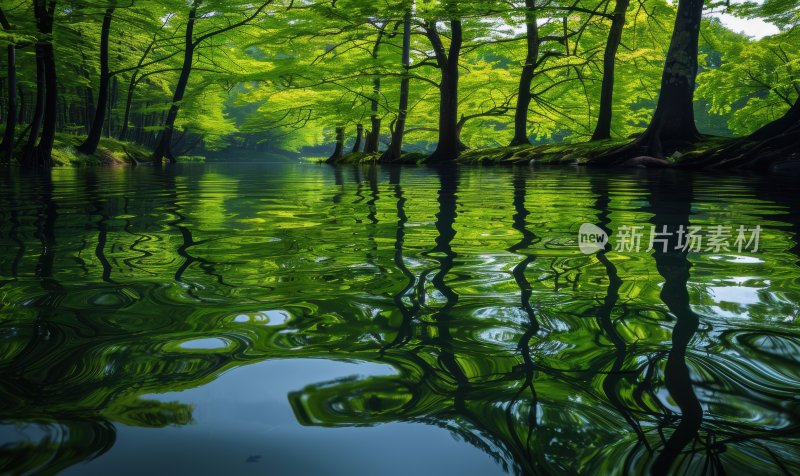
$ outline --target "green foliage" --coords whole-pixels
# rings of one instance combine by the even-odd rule
[[[251,3],[243,1],[200,0],[196,2],[143,0],[127,4],[114,1],[62,0],[57,3],[54,40],[62,115],[58,130],[82,136],[86,133],[97,92],[101,22],[106,9],[114,6],[109,59],[112,81],[107,132],[148,147],[162,129],[184,61],[184,38],[190,9],[197,6],[193,68],[176,123],[175,146],[179,155],[236,147],[265,148],[300,152],[330,144],[336,127],[345,127],[350,147],[358,124],[370,131],[373,116],[381,121],[380,139],[385,147],[398,115],[403,12],[412,9],[411,86],[405,148],[416,152],[430,149],[437,140],[440,72],[424,27],[433,21],[447,50],[451,44],[450,20],[460,19],[465,38],[460,57],[459,111],[462,142],[474,149],[505,146],[511,141],[519,82],[526,56],[526,20],[534,16],[539,39],[528,128],[535,143],[577,143],[589,139],[596,123],[603,72],[603,52],[608,39],[614,2],[547,0],[528,12],[524,1],[393,0],[381,3],[356,0]],[[770,22],[783,30],[779,35],[756,40],[731,32],[710,15],[703,24],[697,108],[704,132],[745,134],[780,116],[798,95],[798,0],[708,4],[711,9]],[[629,5],[620,48],[616,56],[612,135],[622,140],[642,131],[649,122],[659,92],[663,62],[670,39],[677,6],[666,0],[643,0]],[[0,33],[0,46],[16,43],[18,75],[27,106],[24,120],[29,122],[37,83],[33,45],[38,36],[30,3],[22,1],[2,8],[11,25]]]
[[[110,138],[102,138],[96,154],[90,155],[82,154],[76,150],[82,140],[78,136],[67,134],[59,134],[56,139],[53,155],[54,165],[59,166],[83,167],[90,166],[112,166],[127,165],[149,161],[150,156],[147,150],[134,143],[121,141]]]
[[[800,51],[796,48],[800,40],[800,31],[794,29],[782,34],[755,41],[717,41],[716,45],[722,53],[722,60],[719,67],[709,69],[699,76],[697,95],[710,103],[712,112],[728,117],[728,125],[735,134],[744,135],[752,132],[762,125],[780,117],[794,104],[800,91]]]

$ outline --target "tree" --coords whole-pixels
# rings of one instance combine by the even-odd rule
[[[18,117],[17,88],[18,88],[16,62],[16,46],[12,41],[6,46],[7,52],[7,98],[5,118],[6,122],[4,134],[0,146],[0,160],[10,158],[13,150],[16,126]],[[7,33],[13,29],[1,7],[0,9],[0,25]]]
[[[109,68],[109,40],[112,20],[116,8],[113,3],[106,9],[103,18],[100,41],[100,70],[99,87],[97,103],[93,120],[90,126],[88,135],[85,141],[79,146],[78,150],[83,153],[88,154],[93,154],[96,150],[99,143],[107,111],[107,107],[111,74]]]
[[[611,138],[611,132],[612,114],[617,53],[621,42],[626,20],[626,15],[630,0],[617,0],[605,50],[603,65],[603,76],[600,103],[597,124],[591,140],[602,140]]]
[[[401,81],[399,105],[398,110],[398,116],[393,128],[391,142],[388,149],[381,157],[381,162],[391,162],[399,160],[402,153],[402,147],[408,113],[410,81],[411,27],[412,14],[410,5],[403,21],[403,33],[402,62],[404,74]]]
[[[696,95],[709,103],[711,112],[726,117],[728,126],[733,133],[739,136],[747,136],[763,125],[779,118],[792,106],[800,92],[800,70],[796,67],[800,59],[800,53],[795,46],[800,39],[800,31],[793,29],[781,34],[754,41],[727,33],[718,25],[711,24],[712,30],[703,36],[712,38],[714,49],[720,53],[719,64],[699,74]]]
[[[55,140],[57,107],[57,78],[55,58],[52,37],[56,8],[56,0],[33,0],[33,8],[38,36],[35,46],[37,71],[36,76],[36,103],[33,121],[28,140],[24,150],[21,162],[28,167],[52,167],[52,151]]]
[[[596,158],[591,162],[596,165],[614,164],[632,156],[643,154],[662,157],[680,149],[685,149],[699,138],[694,116],[694,94],[698,69],[698,46],[704,1],[700,0],[679,0],[674,28],[662,76],[660,93],[654,114],[647,129],[638,139],[628,146]]]
[[[525,61],[520,78],[517,99],[514,128],[514,137],[511,142],[512,146],[531,144],[528,135],[528,115],[532,98],[531,85],[539,58],[539,28],[536,10],[536,0],[525,0],[525,19],[527,51]]]
[[[437,66],[440,71],[441,77],[439,87],[440,92],[439,111],[439,137],[436,149],[429,158],[429,162],[440,162],[452,160],[458,157],[465,148],[459,139],[458,118],[458,104],[459,60],[463,43],[462,21],[458,18],[451,18],[449,22],[451,35],[449,49],[445,48],[435,20],[429,20],[424,25],[424,29],[434,51]]]
[[[175,157],[172,151],[172,143],[176,122],[193,67],[193,63],[196,50],[206,41],[251,23],[271,4],[273,0],[264,1],[253,11],[237,22],[228,23],[224,26],[214,27],[208,31],[195,36],[194,30],[198,19],[198,12],[203,4],[203,0],[193,0],[189,8],[184,38],[183,62],[178,81],[175,87],[171,105],[168,112],[153,154],[153,160],[159,164],[165,157],[171,162],[175,162]],[[223,4],[215,5],[211,7],[228,8],[234,9],[238,5]]]

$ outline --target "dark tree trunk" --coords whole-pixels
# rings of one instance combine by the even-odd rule
[[[382,121],[380,117],[376,116],[371,116],[371,129],[366,136],[365,153],[375,153],[379,151],[380,139],[380,132]]]
[[[392,139],[388,149],[381,158],[381,162],[390,162],[397,161],[401,158],[403,141],[405,132],[405,126],[408,114],[408,110],[410,86],[410,78],[409,74],[410,62],[411,30],[411,14],[407,12],[404,21],[404,30],[402,60],[404,75],[401,81],[398,117],[392,135]]]
[[[171,144],[174,133],[175,124],[186,90],[192,69],[194,53],[198,46],[208,39],[247,24],[256,18],[273,0],[263,1],[248,17],[241,21],[230,23],[224,27],[201,34],[196,40],[194,36],[194,29],[197,16],[197,11],[203,0],[193,0],[190,9],[185,34],[185,45],[184,58],[181,73],[174,93],[172,102],[154,151],[153,158],[154,162],[159,163],[166,157],[172,163],[176,162],[171,148]]]
[[[193,4],[189,14],[185,35],[185,48],[183,64],[180,76],[173,97],[172,104],[168,112],[164,125],[157,142],[153,156],[153,160],[157,163],[161,163],[165,156],[172,163],[176,162],[171,147],[175,124],[178,114],[180,108],[180,104],[184,97],[192,68],[195,46],[193,33],[196,19],[197,10],[199,2],[196,0]]]
[[[327,163],[335,163],[343,158],[344,145],[345,137],[345,128],[341,127],[337,127],[335,131],[336,131],[336,143],[334,152],[331,157],[327,161]]]
[[[11,157],[13,150],[15,139],[15,133],[18,115],[17,108],[17,91],[18,85],[17,81],[16,58],[16,45],[11,44],[7,46],[7,99],[5,116],[5,129],[2,141],[0,144],[0,160]],[[11,26],[0,8],[0,24],[5,31],[11,31]]]
[[[344,127],[336,127],[336,147],[333,151],[333,155],[330,156],[326,162],[330,164],[336,163],[341,160],[344,155]]]
[[[672,148],[677,144],[684,144],[693,140],[699,135],[695,123],[693,107],[694,93],[698,68],[698,45],[702,14],[704,4],[703,0],[680,0],[678,8],[676,21],[662,79],[661,92],[654,116],[648,129],[645,133],[645,138],[649,143],[649,151],[655,155],[662,155],[667,147]]]
[[[24,147],[22,161],[24,165],[32,166],[36,166],[35,155],[35,150],[38,143],[41,130],[44,112],[45,94],[45,70],[44,61],[37,43],[35,60],[36,66],[36,81],[34,110],[31,118],[27,142]]]
[[[598,140],[611,139],[611,133],[612,115],[613,107],[613,96],[615,80],[615,67],[617,51],[620,45],[624,28],[626,21],[626,13],[631,0],[617,0],[614,14],[608,38],[604,55],[604,66],[598,120],[592,139],[593,141]]]
[[[58,100],[54,50],[52,42],[53,23],[56,5],[55,0],[34,0],[34,11],[38,32],[42,35],[36,44],[37,86],[37,101],[33,124],[29,138],[22,159],[22,164],[31,167],[52,167],[52,150],[55,138]],[[41,138],[38,137],[41,129]]]
[[[536,64],[539,53],[539,39],[535,0],[526,0],[526,10],[527,52],[524,66],[520,78],[515,115],[515,122],[514,137],[510,145],[514,146],[530,144],[530,140],[528,134],[528,117],[530,104],[532,100],[531,86],[535,73]]]
[[[42,135],[37,150],[38,161],[40,166],[45,167],[52,167],[52,151],[55,140],[57,108],[58,97],[57,92],[57,78],[55,62],[54,48],[52,43],[48,41],[41,46],[45,71],[45,104],[44,115],[42,123]],[[52,26],[48,33],[52,33]]]
[[[106,114],[109,92],[110,77],[109,64],[109,42],[110,32],[113,15],[115,9],[113,7],[106,9],[101,29],[100,50],[100,80],[97,104],[95,108],[95,113],[87,138],[78,148],[79,152],[90,155],[95,153],[99,143]]]
[[[454,160],[460,155],[461,147],[457,123],[458,119],[458,89],[459,75],[457,66],[453,67],[448,66],[443,73],[440,91],[441,95],[440,104],[439,137],[437,148],[431,156],[432,162],[441,161]]]
[[[671,346],[663,371],[664,385],[672,400],[680,410],[680,418],[667,424],[674,430],[654,460],[651,470],[653,476],[673,474],[676,462],[685,456],[684,449],[696,441],[703,419],[703,408],[698,398],[687,359],[691,341],[699,329],[700,318],[692,309],[689,288],[692,265],[685,251],[680,251],[678,232],[667,238],[666,252],[663,245],[655,246],[653,256],[657,270],[664,280],[660,295],[662,301],[674,317]],[[693,191],[690,180],[671,174],[659,174],[651,177],[647,184],[650,206],[644,210],[652,216],[651,223],[657,230],[666,227],[670,231],[689,227],[692,214]],[[659,432],[663,434],[667,423],[659,427]]]
[[[436,150],[429,158],[429,162],[440,162],[453,160],[457,158],[463,149],[459,139],[458,128],[458,107],[459,61],[463,39],[463,34],[461,21],[453,18],[450,22],[451,28],[451,41],[449,52],[446,52],[434,22],[429,22],[426,26],[426,33],[434,49],[441,72],[440,94],[439,140]]]
[[[643,155],[663,157],[675,151],[691,146],[700,136],[695,124],[693,106],[698,66],[698,46],[704,0],[679,0],[675,25],[662,76],[661,90],[654,115],[646,131],[630,145],[595,158],[589,165],[617,165],[632,157]]]
[[[363,139],[364,132],[364,128],[362,124],[358,124],[357,127],[357,131],[356,140],[354,144],[354,146],[352,150],[353,153],[358,153],[361,151],[361,147]]]
[[[8,62],[7,67],[8,83],[7,88],[8,94],[6,108],[6,123],[4,135],[0,147],[0,159],[4,158],[10,158],[13,150],[15,139],[15,133],[18,116],[17,107],[17,83],[15,46],[10,44],[7,48],[7,58]]]

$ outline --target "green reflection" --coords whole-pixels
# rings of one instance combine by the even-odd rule
[[[3,173],[0,196],[0,419],[6,427],[35,430],[35,436],[2,443],[0,472],[53,472],[101,455],[114,445],[119,426],[158,428],[193,423],[195,410],[186,403],[156,401],[150,395],[203,387],[230,369],[271,359],[315,358],[389,364],[394,374],[312,383],[287,395],[299,423],[309,426],[356,427],[403,421],[439,426],[490,455],[502,469],[525,474],[679,472],[742,472],[757,467],[766,474],[800,470],[798,454],[798,267],[798,196],[752,179],[693,176],[670,172],[612,175],[597,171],[515,169],[329,168],[294,165],[223,167],[208,164],[205,168],[66,171],[34,176]],[[578,226],[591,221],[610,233],[622,225],[762,225],[765,251],[746,256],[648,252],[581,254],[575,243]]]

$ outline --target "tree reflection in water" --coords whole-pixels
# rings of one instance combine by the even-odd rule
[[[0,419],[4,427],[38,434],[0,448],[0,472],[53,472],[102,455],[114,444],[120,425],[156,428],[193,422],[193,407],[179,402],[155,402],[145,395],[202,387],[229,369],[270,359],[315,358],[389,364],[396,373],[311,384],[288,395],[297,420],[305,426],[344,427],[415,421],[444,428],[492,457],[503,469],[519,474],[734,473],[761,466],[791,473],[798,469],[795,349],[800,348],[797,329],[778,320],[792,308],[797,256],[774,250],[761,257],[772,271],[742,270],[719,260],[674,250],[626,255],[607,249],[588,257],[575,252],[573,225],[587,220],[611,233],[621,225],[685,226],[690,223],[715,224],[728,211],[709,197],[709,185],[676,173],[656,172],[620,176],[594,171],[368,168],[349,167],[268,175],[249,172],[178,174],[168,169],[38,176],[22,183],[3,176],[0,245],[0,305]],[[744,224],[763,222],[772,240],[797,250],[797,202],[757,183],[735,182],[725,187],[754,198],[736,203]],[[753,302],[725,303],[713,295],[731,275],[759,292]],[[225,348],[201,349],[183,344],[216,338]],[[280,309],[286,320],[272,323],[269,310]],[[748,318],[723,315],[730,308]]]

